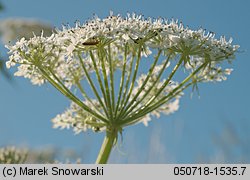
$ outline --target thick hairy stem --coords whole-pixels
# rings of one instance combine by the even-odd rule
[[[106,164],[108,160],[113,146],[117,137],[117,133],[118,133],[116,129],[112,129],[114,130],[107,130],[106,135],[103,141],[103,143],[99,152],[96,162],[96,164]]]

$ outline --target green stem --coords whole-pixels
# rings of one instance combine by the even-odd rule
[[[191,83],[187,84],[180,92],[177,91],[185,85],[185,84],[189,82],[191,78],[207,65],[207,63],[204,63],[198,68],[194,71],[187,77],[174,89],[166,96],[161,99],[161,100],[150,106],[146,106],[143,110],[138,110],[134,112],[126,119],[122,121],[124,123],[121,125],[126,126],[128,123],[129,125],[131,121],[134,121],[131,119],[138,119],[149,113],[158,108],[162,105],[167,102],[185,89],[191,85],[193,84]],[[136,122],[135,120],[134,123]]]
[[[115,141],[116,141],[117,135],[117,130],[113,129],[115,130],[109,131],[107,131],[106,134],[105,139],[104,137],[103,143],[99,152],[96,162],[96,164],[106,164],[108,160],[110,154]]]
[[[104,100],[105,106],[108,107],[107,101],[107,97],[105,93],[104,86],[103,87],[101,76],[98,69],[96,62],[97,60],[95,58],[93,53],[91,52],[93,51],[89,51],[92,62],[94,66],[95,72],[97,73],[95,73],[100,87]],[[108,116],[109,118],[109,113]]]
[[[122,116],[132,110],[131,107],[136,101],[141,92],[145,89],[144,88],[146,85],[148,81],[151,77],[151,76],[153,73],[155,67],[159,59],[160,55],[162,51],[163,50],[159,50],[157,56],[156,55],[155,60],[151,67],[150,66],[149,72],[143,83],[139,89],[130,102],[126,107],[122,113],[121,112],[120,117],[124,117]]]
[[[87,101],[91,103],[93,107],[96,111],[97,113],[98,111],[100,115],[101,114],[103,113],[99,110],[101,109],[98,109],[91,99],[87,94],[83,88],[79,81],[77,82],[76,83],[76,84],[82,95]],[[107,114],[105,110],[104,111],[107,117]]]
[[[64,95],[74,102],[86,111],[93,115],[94,116],[102,121],[107,123],[107,122],[106,118],[99,114],[94,111],[85,104],[80,100],[66,88],[63,84],[59,79],[60,78],[56,77],[51,71],[52,76],[59,82],[57,83],[50,77],[46,71],[41,68],[37,66],[42,73],[45,78],[46,79],[58,90]]]
[[[151,108],[147,108],[147,110],[140,113],[140,115],[136,116],[138,115],[133,116],[133,117],[131,116],[129,120],[129,118],[125,120],[127,122],[122,126],[124,127],[135,124],[136,123],[141,120],[139,119],[142,118],[142,117],[156,109],[158,108],[156,107],[149,107]],[[162,104],[164,104],[168,102],[180,93],[191,85],[193,84],[191,83],[190,83],[188,84],[182,88],[177,91],[176,91],[172,93],[168,96],[165,97],[163,101],[161,101],[161,105],[157,104],[159,108]]]
[[[115,114],[114,116],[116,119],[118,110],[120,103],[121,99],[122,91],[124,85],[125,75],[127,63],[127,52],[128,46],[126,43],[124,53],[123,65],[121,78],[120,83],[119,91],[116,105],[115,110]]]
[[[115,110],[115,97],[114,82],[114,76],[113,71],[114,69],[112,61],[111,52],[111,48],[109,44],[108,47],[108,58],[109,62],[110,74],[110,80],[111,92],[111,96],[112,100],[111,98],[112,102],[111,100],[112,105],[112,109]]]
[[[149,95],[151,91],[159,81],[161,77],[169,62],[170,58],[170,56],[168,56],[168,57],[165,61],[162,68],[161,69],[159,73],[156,78],[156,79],[145,93],[142,98],[137,101],[136,102],[135,104],[131,106],[129,110],[127,110],[127,112],[120,118],[126,117],[131,111],[132,110],[136,108],[139,104],[143,102],[145,98]]]
[[[122,97],[120,104],[118,104],[117,113],[121,111],[122,107],[123,103],[124,105],[125,98],[126,98],[129,86],[130,79],[132,74],[132,69],[135,58],[135,57],[134,53],[131,58],[131,59],[128,72],[126,80],[124,89]]]
[[[112,122],[113,120],[113,108],[111,102],[111,97],[110,92],[108,79],[106,71],[105,61],[106,55],[107,54],[105,50],[106,49],[100,48],[98,54],[101,64],[103,77],[105,88],[107,100],[107,106],[109,107],[107,107],[109,114],[110,117],[109,117]]]
[[[141,55],[142,49],[141,45],[139,45],[137,58],[136,60],[135,69],[134,67],[134,72],[131,82],[129,90],[129,92],[124,103],[123,103],[121,107],[122,107],[120,111],[120,115],[119,113],[118,118],[120,117],[126,107],[132,93],[132,91],[134,87],[137,75],[137,73],[139,68],[139,64],[141,59]]]
[[[107,111],[105,105],[104,105],[100,96],[96,88],[95,87],[94,83],[91,78],[85,66],[82,58],[78,52],[78,57],[80,61],[82,68],[83,69],[87,79],[92,89],[100,104],[105,112],[106,116],[107,115]]]
[[[144,105],[148,106],[151,105],[155,100],[162,92],[169,83],[177,71],[181,65],[185,57],[183,56],[182,56],[179,61],[175,66],[173,70],[170,75],[169,75],[167,79],[156,94]]]

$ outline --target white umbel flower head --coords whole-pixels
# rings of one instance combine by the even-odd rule
[[[230,74],[232,69],[224,69],[221,63],[233,61],[239,45],[232,45],[232,39],[228,40],[223,36],[216,40],[215,34],[202,29],[192,30],[175,20],[145,18],[141,15],[129,14],[125,17],[111,13],[108,17],[101,19],[97,16],[83,24],[77,22],[75,27],[64,27],[55,31],[50,37],[36,36],[30,39],[20,39],[15,45],[7,46],[10,55],[9,60],[6,64],[8,68],[18,65],[16,76],[22,76],[30,79],[33,84],[40,85],[48,82],[72,101],[71,106],[62,114],[58,115],[52,120],[55,128],[73,128],[76,134],[89,128],[98,131],[102,130],[111,131],[115,129],[120,132],[126,126],[142,122],[146,125],[152,117],[158,117],[162,114],[168,115],[178,110],[180,98],[183,94],[183,90],[190,86],[196,86],[201,82],[219,81],[226,80],[226,76]],[[175,74],[186,72],[180,76]],[[179,78],[185,76],[184,80]]]

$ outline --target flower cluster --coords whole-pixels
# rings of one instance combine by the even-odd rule
[[[0,164],[21,164],[25,162],[27,157],[27,151],[25,150],[21,150],[17,149],[14,147],[6,147],[4,148],[0,148]]]
[[[76,133],[91,128],[96,131],[109,129],[113,127],[120,129],[131,124],[143,122],[146,126],[152,115],[159,117],[161,113],[169,114],[178,110],[180,98],[185,88],[203,82],[225,80],[232,70],[222,68],[221,63],[225,61],[232,61],[239,46],[232,44],[232,39],[227,40],[223,37],[216,39],[215,34],[202,29],[194,30],[184,27],[182,23],[174,20],[144,18],[143,15],[129,14],[125,17],[111,14],[107,18],[101,19],[97,16],[83,24],[77,22],[75,27],[63,27],[62,30],[57,29],[50,37],[36,36],[28,40],[23,38],[12,46],[7,46],[11,55],[7,64],[8,68],[19,64],[15,76],[23,76],[30,79],[33,84],[41,85],[48,81],[72,101],[71,106],[62,114],[53,119],[54,127],[66,128],[73,127]],[[176,76],[177,72],[184,72],[185,78],[179,81]],[[71,91],[77,88],[82,95],[83,100]]]
[[[54,118],[52,119],[53,125],[54,123],[54,128],[59,128],[63,129],[68,128],[66,129],[73,128],[76,134],[77,134],[81,132],[81,131],[85,131],[89,128],[91,128],[95,131],[105,130],[104,129],[104,123],[102,127],[101,124],[101,122],[90,114],[82,109],[77,105],[73,102],[72,102],[69,108],[63,113],[58,115]],[[97,101],[93,100],[95,107],[101,108],[100,104]],[[88,102],[86,102],[87,105],[93,107],[93,105]]]

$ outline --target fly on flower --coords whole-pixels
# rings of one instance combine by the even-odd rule
[[[158,29],[154,30],[150,30],[146,36],[144,37],[140,37],[134,38],[129,35],[129,37],[134,43],[138,44],[142,42],[143,44],[143,41],[147,41],[151,39],[156,37],[162,30],[163,29]]]
[[[143,38],[139,37],[135,39],[130,36],[129,37],[134,43],[139,44],[140,42]]]
[[[86,41],[82,43],[82,45],[87,46],[93,46],[98,44],[101,42],[95,37],[93,37],[91,38]]]

